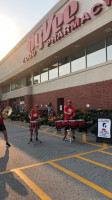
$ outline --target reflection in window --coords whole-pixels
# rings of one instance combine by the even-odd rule
[[[70,62],[69,57],[66,57],[62,59],[59,61],[59,76],[62,76],[70,73]]]
[[[54,64],[49,67],[49,79],[57,78],[58,76],[58,63]]]
[[[31,75],[30,75],[26,77],[26,86],[28,86],[32,85],[32,80]]]
[[[107,38],[107,61],[112,60],[112,34],[111,36]]]
[[[47,67],[41,70],[41,82],[47,81],[48,79],[48,68]]]
[[[78,52],[71,56],[71,72],[77,71],[82,69],[86,68],[85,54],[85,50],[81,50],[83,51]]]
[[[26,80],[27,79],[23,78],[22,79],[14,81],[11,83],[11,90],[15,90],[26,86]]]
[[[10,92],[10,84],[6,85],[2,87],[2,92],[1,90],[2,94],[9,92]]]
[[[87,67],[88,67],[99,64],[105,62],[106,62],[106,58],[105,45],[105,40],[102,40],[92,45],[87,48]]]
[[[19,81],[13,81],[11,84],[11,90],[14,90],[19,89]]]
[[[12,100],[12,106],[13,110],[17,110],[21,112],[23,112],[25,108],[25,106],[24,97],[18,97],[20,98],[16,98]]]
[[[35,84],[40,83],[40,76],[39,72],[34,72],[33,75],[33,84]]]
[[[24,78],[20,80],[19,83],[19,87],[21,88],[26,86],[26,79]]]

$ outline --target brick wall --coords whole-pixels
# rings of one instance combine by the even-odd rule
[[[7,102],[7,106],[11,106],[12,108],[12,99],[8,99]]]
[[[25,106],[26,104],[25,110],[29,110],[27,111],[31,110],[33,104],[32,103],[32,95],[26,95],[25,97],[24,95],[24,100]]]
[[[27,103],[30,103],[31,105],[32,106],[36,104],[42,105],[42,109],[45,109],[45,105],[51,102],[55,111],[57,111],[57,98],[64,98],[64,105],[68,99],[71,99],[76,109],[81,108],[81,109],[85,109],[86,108],[86,104],[90,104],[90,109],[101,109],[99,108],[106,109],[112,109],[112,80],[108,80],[110,81],[106,81],[95,83],[89,84],[81,86],[74,87],[60,90],[49,92],[34,95],[31,97],[30,95],[30,99],[27,95],[25,98],[25,102],[28,107]]]

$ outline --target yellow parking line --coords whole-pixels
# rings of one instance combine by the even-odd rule
[[[21,171],[19,170],[15,170],[16,174],[19,175],[22,180],[36,193],[40,198],[40,199],[45,200],[51,200],[51,198],[47,195],[33,182]]]
[[[63,172],[69,175],[83,183],[89,186],[94,189],[100,193],[101,193],[110,198],[112,198],[112,193],[99,186],[95,184],[90,181],[89,181],[86,179],[74,173],[59,165],[53,162],[48,163],[53,166]]]
[[[6,171],[0,172],[0,175],[13,172],[17,170],[20,170],[29,168],[41,165],[47,164],[49,161],[45,161],[45,162],[33,164],[32,165],[28,165],[23,167],[13,169]]]
[[[51,133],[43,131],[38,131],[49,135],[52,135],[53,137],[53,135],[57,137],[64,137],[60,135],[55,135]]]
[[[7,174],[7,173],[11,173],[12,171],[13,170],[9,170],[1,172],[0,171],[0,175]]]
[[[56,135],[57,131],[54,131],[52,135]]]
[[[65,157],[58,158],[53,160],[47,161],[41,163],[31,164],[33,165],[28,165],[23,167],[17,168],[7,171],[0,172],[0,175],[3,174],[12,172],[16,170],[20,170],[29,168],[41,165],[48,164],[49,162],[53,162],[60,161],[66,159],[77,157],[79,156],[88,154],[101,151],[102,150],[112,148],[112,147],[107,147],[109,148],[104,148],[91,151],[82,153],[80,154],[73,155]],[[83,158],[82,156],[81,158]]]
[[[97,152],[107,149],[112,148],[112,147],[106,147],[108,148],[104,147],[101,146],[101,149],[99,149],[87,152],[81,153],[74,156],[80,156],[93,153],[96,152]]]
[[[107,169],[112,170],[112,167],[110,167],[106,165],[96,162],[86,158],[76,155],[76,157],[85,161],[99,166]]]
[[[47,132],[46,132],[49,128],[49,127],[44,130],[42,131],[40,130],[38,131],[46,134],[53,135],[57,137],[61,137],[62,138],[64,136],[54,134]],[[95,146],[102,147],[101,145],[95,144],[93,143],[85,142],[87,144]],[[16,126],[16,125],[12,123],[6,122],[8,124]],[[83,141],[79,140],[78,141],[83,143],[85,143]],[[29,130],[29,128],[24,128],[25,130]],[[78,134],[77,137],[79,137]]]
[[[110,155],[112,155],[112,153],[101,150],[98,152],[104,153]]]
[[[98,146],[98,147],[104,147],[104,146],[102,146],[102,144],[101,145],[95,144],[94,143],[90,143],[90,142],[85,142],[85,144],[89,144],[94,146]],[[80,140],[80,142],[82,142],[83,143],[83,141]],[[105,146],[106,147],[106,146]]]
[[[46,132],[50,127],[49,127],[44,130],[42,131]]]
[[[39,132],[45,133],[46,134],[53,135],[59,137],[61,137],[62,139],[63,135],[58,135],[47,132],[38,130],[40,131]],[[93,143],[85,142],[87,144],[95,146],[102,147],[102,145],[95,144]],[[79,140],[76,140],[83,143],[85,143],[83,141]],[[81,137],[77,135],[76,135],[76,137]]]

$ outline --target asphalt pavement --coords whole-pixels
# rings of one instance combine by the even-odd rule
[[[46,125],[41,126],[39,130],[39,140],[37,143],[35,140],[35,134],[33,137],[33,142],[29,143],[29,125],[28,123],[12,121],[11,122],[9,118],[5,123],[7,129],[9,141],[11,145],[11,148],[6,147],[4,139],[2,134],[0,131],[0,200],[46,200],[105,200],[112,199],[112,147],[110,144],[100,143],[96,143],[96,138],[93,134],[89,133],[86,136],[86,133],[76,131],[76,140],[71,143],[69,141],[69,131],[68,134],[68,141],[63,141],[63,130],[57,133],[55,127],[50,127]]]

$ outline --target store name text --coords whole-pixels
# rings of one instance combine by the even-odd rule
[[[29,53],[28,55],[23,58],[23,61],[24,63],[32,58],[37,55],[37,50],[34,49],[38,48],[40,50],[44,48],[44,44],[46,43],[48,48],[50,45],[55,43],[57,42],[77,28],[86,23],[87,21],[92,19],[92,16],[95,16],[102,12],[103,8],[103,4],[99,3],[96,3],[91,9],[90,13],[86,12],[84,12],[81,18],[77,18],[76,15],[79,10],[79,2],[77,1],[71,1],[65,8],[63,13],[59,13],[59,14],[51,16],[48,21],[46,21],[43,25],[41,30],[40,31],[33,34],[28,38],[27,43],[27,49]],[[109,7],[112,5],[112,0],[101,0],[103,1],[107,4],[105,5]],[[52,37],[51,35],[54,33],[54,34]]]

